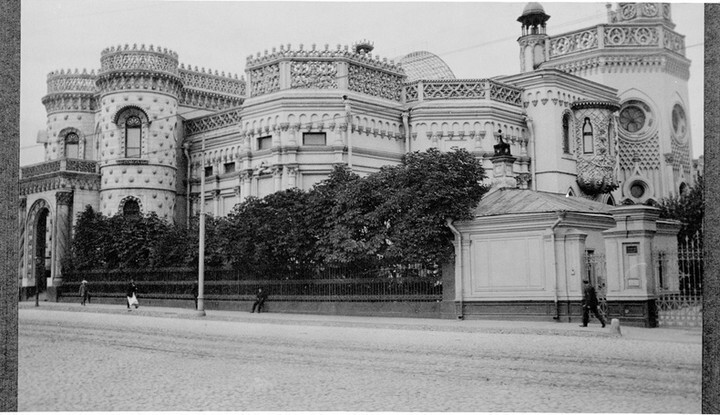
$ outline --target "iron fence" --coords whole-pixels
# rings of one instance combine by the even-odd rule
[[[677,251],[661,251],[653,252],[653,267],[656,286],[656,306],[659,326],[702,327],[702,305],[704,266],[701,235],[692,238],[688,237],[678,243]]]
[[[317,278],[292,279],[288,278],[249,278],[240,271],[224,269],[205,269],[204,298],[208,300],[253,300],[259,287],[268,292],[270,301],[442,301],[442,276],[440,270],[411,265],[377,269],[358,272],[346,268],[336,267],[316,270]],[[197,278],[197,270],[177,269],[92,271],[68,273],[63,283],[63,295],[74,295],[78,291],[80,282],[84,279],[88,281],[92,295],[96,297],[123,297],[130,278],[134,280],[138,288],[138,295],[148,298],[177,299],[193,299]]]

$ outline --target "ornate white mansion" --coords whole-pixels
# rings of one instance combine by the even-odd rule
[[[491,78],[457,79],[442,59],[427,51],[410,52],[396,62],[375,55],[372,42],[362,41],[350,47],[281,45],[248,58],[243,78],[179,64],[178,54],[165,48],[141,45],[113,46],[101,51],[99,71],[60,70],[49,73],[44,103],[48,115],[44,163],[21,167],[22,254],[19,270],[22,287],[34,286],[41,270],[50,270],[47,288],[62,282],[60,264],[67,251],[75,215],[89,205],[106,215],[141,211],[182,223],[199,212],[199,203],[205,203],[205,212],[224,216],[242,199],[294,187],[308,189],[328,176],[334,165],[345,164],[361,175],[400,161],[403,154],[435,147],[445,151],[464,147],[482,161],[495,190],[488,194],[476,221],[458,225],[458,301],[483,300],[485,292],[495,300],[525,298],[558,301],[558,292],[567,298],[578,296],[579,282],[568,282],[565,271],[549,269],[542,280],[523,276],[508,286],[491,281],[492,269],[476,270],[470,257],[484,254],[470,229],[482,229],[485,236],[499,231],[506,239],[510,228],[483,224],[492,200],[495,216],[544,213],[548,219],[537,241],[517,243],[545,264],[559,261],[544,254],[546,242],[555,253],[560,236],[546,232],[564,229],[563,240],[582,252],[593,250],[610,255],[610,242],[598,234],[614,227],[618,210],[633,209],[650,214],[642,204],[680,192],[694,180],[688,105],[689,60],[685,56],[684,36],[674,31],[669,3],[621,3],[609,10],[607,23],[563,34],[550,35],[549,16],[539,3],[528,3],[519,18],[519,74]],[[634,281],[618,283],[619,299],[634,293]],[[509,151],[494,151],[497,143],[509,143]],[[569,212],[561,225],[555,211]],[[205,175],[205,193],[200,195],[200,176]],[[641,286],[646,299],[653,287]]]

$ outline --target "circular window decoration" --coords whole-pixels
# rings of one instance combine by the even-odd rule
[[[650,107],[646,104],[637,100],[630,100],[622,106],[619,114],[618,121],[622,135],[626,139],[637,141],[646,138],[654,124],[654,119]]]
[[[631,133],[636,133],[642,129],[645,125],[646,121],[645,113],[639,108],[635,106],[628,106],[621,111],[620,116],[620,123],[623,128],[627,131]]]
[[[630,186],[630,191],[631,195],[635,198],[640,198],[644,195],[645,191],[645,187],[641,184],[643,183],[636,182]]]
[[[624,4],[621,9],[621,14],[624,20],[628,20],[634,18],[636,15],[636,5],[634,4]]]
[[[671,114],[673,134],[674,138],[681,144],[685,144],[686,141],[687,123],[685,112],[682,106],[678,104],[675,104],[672,110],[672,114]]]

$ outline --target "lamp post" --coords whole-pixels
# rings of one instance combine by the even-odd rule
[[[206,316],[204,308],[204,282],[205,238],[205,211],[204,207],[205,183],[205,138],[203,134],[202,143],[201,166],[200,173],[201,177],[200,194],[200,207],[199,230],[199,252],[198,275],[198,287],[197,310],[197,316]]]

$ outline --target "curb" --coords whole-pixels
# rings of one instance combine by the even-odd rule
[[[619,338],[620,336],[608,330],[582,329],[575,325],[551,326],[559,323],[546,323],[493,320],[464,320],[459,322],[454,320],[399,318],[313,315],[307,314],[283,314],[271,313],[253,314],[235,311],[206,310],[207,315],[203,317],[196,315],[196,310],[176,308],[144,307],[128,310],[123,305],[113,306],[101,305],[83,307],[78,304],[44,302],[37,308],[33,302],[19,302],[19,309],[36,310],[46,310],[108,314],[199,320],[286,325],[301,325],[332,327],[344,327],[378,329],[411,330],[442,332],[537,335],[583,337],[611,337]],[[538,327],[539,323],[547,327]]]

